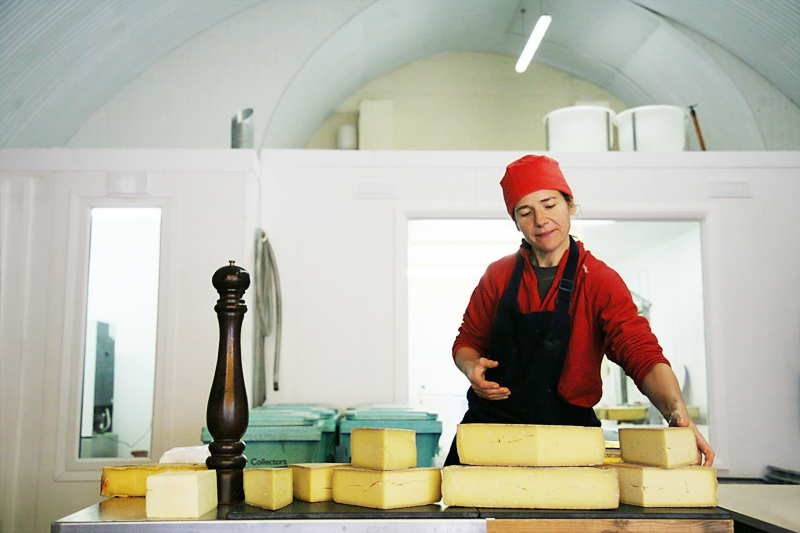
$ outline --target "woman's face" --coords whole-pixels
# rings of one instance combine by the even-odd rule
[[[539,266],[556,266],[569,245],[570,215],[575,213],[575,205],[565,199],[561,192],[554,190],[540,190],[523,197],[516,205],[514,211],[514,219],[518,229],[522,232],[525,240],[532,246],[532,250]]]

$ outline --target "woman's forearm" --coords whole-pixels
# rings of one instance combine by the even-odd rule
[[[466,377],[470,378],[472,369],[481,356],[479,352],[473,348],[465,346],[458,348],[458,349],[454,355],[454,360],[457,367]]]
[[[642,391],[650,400],[670,425],[674,425],[678,416],[690,419],[680,387],[676,377],[669,365],[662,363],[658,363],[651,370],[642,382]]]

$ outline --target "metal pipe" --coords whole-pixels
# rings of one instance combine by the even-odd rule
[[[253,125],[252,121],[253,109],[247,108],[238,112],[232,119],[231,132],[231,148],[238,149],[253,149]]]

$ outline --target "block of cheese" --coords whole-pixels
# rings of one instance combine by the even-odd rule
[[[599,427],[539,425],[493,424],[460,424],[457,429],[457,449],[461,463],[467,465],[522,466],[585,466],[600,465],[604,462],[605,444],[603,430]]]
[[[449,506],[534,509],[617,509],[619,502],[619,488],[615,470],[596,467],[509,467],[487,466],[448,466],[443,469],[442,495],[444,504]]]
[[[604,463],[615,462],[622,462],[618,441],[605,441],[605,454]]]
[[[715,469],[696,465],[672,468],[663,468],[623,463],[614,463],[606,467],[617,471],[620,485],[620,502],[645,507],[712,507],[718,505],[717,492],[718,483]]]
[[[437,468],[415,468],[400,470],[380,470],[344,467],[334,469],[332,489],[333,500],[338,503],[381,509],[390,509],[426,505],[436,503],[441,499],[441,471]]]
[[[619,436],[621,455],[624,462],[669,468],[697,463],[699,458],[695,435],[693,428],[667,427],[655,427],[651,428],[619,428]]]
[[[353,428],[350,434],[351,462],[354,467],[382,470],[393,470],[417,467],[416,433],[414,430],[389,428]]]
[[[108,466],[103,468],[101,478],[101,496],[108,497],[145,497],[147,489],[146,481],[149,476],[166,472],[194,470],[207,470],[206,464],[143,464],[141,465],[119,466]]]
[[[644,420],[648,417],[649,411],[648,406],[634,405],[623,406],[595,407],[595,412],[598,418],[602,419],[622,421],[640,421]]]
[[[332,500],[332,478],[334,468],[348,466],[348,465],[340,463],[305,463],[301,464],[292,464],[288,467],[292,470],[293,476],[293,490],[294,498],[309,502],[315,502],[328,501]]]
[[[245,498],[245,503],[271,510],[276,510],[291,504],[293,500],[293,474],[290,468],[253,468],[244,470],[243,479]]]
[[[218,502],[217,495],[217,485],[216,470],[197,470],[195,471],[182,471],[166,472],[149,476],[146,481],[147,488],[145,505],[147,518],[199,518],[216,507]]]

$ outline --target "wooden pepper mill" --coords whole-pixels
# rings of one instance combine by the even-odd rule
[[[241,358],[241,331],[244,315],[247,309],[242,296],[250,284],[250,277],[247,271],[230,261],[230,265],[218,269],[212,277],[212,284],[221,296],[214,308],[218,316],[220,335],[217,364],[208,402],[206,420],[208,430],[213,439],[209,446],[210,456],[206,461],[208,468],[216,470],[219,504],[234,504],[244,500],[243,473],[247,460],[243,453],[246,445],[240,440],[247,429],[249,420],[248,403]]]

